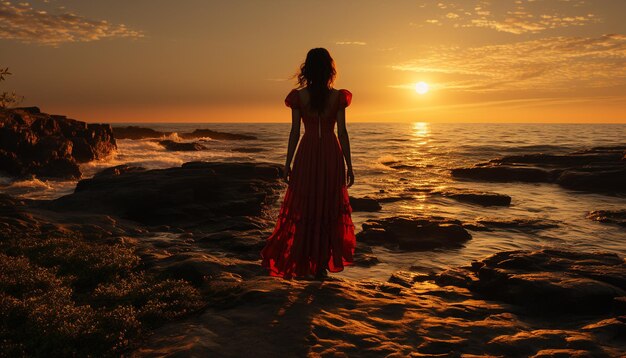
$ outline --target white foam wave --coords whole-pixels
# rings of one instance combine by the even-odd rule
[[[37,178],[14,180],[9,179],[11,178],[2,178],[0,185],[0,191],[9,195],[29,199],[50,199],[52,193],[54,197],[58,197],[72,193],[77,182],[73,180],[42,180]]]

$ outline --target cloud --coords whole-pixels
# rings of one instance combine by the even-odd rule
[[[438,3],[435,10],[440,14],[437,22],[432,19],[425,20],[426,23],[435,24],[450,24],[456,27],[467,27],[486,28],[513,34],[538,33],[546,30],[576,26],[581,26],[600,21],[593,13],[585,12],[585,1],[573,1],[565,0],[555,1],[513,0],[499,0],[496,7],[489,1],[481,0],[461,2],[457,0],[444,4]]]
[[[334,44],[339,45],[360,45],[362,46],[367,44],[366,42],[358,41],[339,41]]]
[[[600,88],[626,84],[626,35],[618,34],[608,34],[596,38],[580,37],[554,37],[528,41],[468,48],[464,49],[457,47],[440,47],[429,51],[424,57],[391,66],[395,70],[430,74],[441,79],[438,84],[439,88],[455,91],[474,92],[484,92],[523,89],[533,89],[549,91],[565,91],[575,88]],[[401,87],[406,85],[395,85]]]
[[[62,43],[73,42],[86,42],[99,40],[105,38],[139,38],[144,36],[142,32],[130,29],[124,24],[112,24],[104,20],[93,20],[68,12],[53,14],[33,8],[29,3],[23,2],[15,4],[9,1],[0,1],[0,39],[15,40],[24,43],[35,43],[44,45],[57,46]]]

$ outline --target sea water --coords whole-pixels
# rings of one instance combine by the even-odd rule
[[[395,270],[436,271],[452,266],[465,265],[471,261],[499,251],[550,247],[571,249],[583,252],[594,251],[607,251],[626,256],[626,229],[615,225],[597,223],[586,218],[588,211],[626,209],[626,196],[613,196],[568,190],[553,184],[537,183],[493,183],[456,180],[450,176],[450,169],[471,165],[507,155],[517,155],[533,153],[563,154],[596,146],[626,145],[626,125],[618,124],[452,124],[420,123],[351,123],[348,127],[356,182],[349,190],[351,196],[391,197],[406,196],[403,200],[382,203],[382,211],[370,213],[355,212],[352,217],[358,231],[365,220],[394,216],[415,215],[434,215],[469,221],[481,218],[502,220],[517,219],[539,219],[555,223],[557,227],[540,230],[500,230],[471,232],[473,237],[463,248],[416,252],[396,252],[374,247],[374,253],[382,263],[369,268],[353,267],[338,275],[346,277],[385,279]],[[258,162],[284,163],[290,126],[286,123],[153,123],[136,125],[174,133],[170,139],[179,140],[176,133],[193,131],[198,128],[207,128],[219,131],[255,135],[257,140],[218,141],[207,138],[194,139],[206,145],[206,150],[194,152],[168,152],[153,139],[133,140],[117,140],[118,150],[109,158],[80,166],[86,178],[107,167],[124,164],[153,168],[175,167],[189,161]],[[0,177],[0,191],[25,198],[50,199],[71,193],[76,185],[75,181],[48,181],[36,179],[16,181]],[[458,202],[452,199],[429,194],[427,190],[443,190],[455,188],[508,194],[512,199],[511,207],[486,207]],[[279,202],[272,209],[277,214]],[[398,170],[390,166],[402,165]]]

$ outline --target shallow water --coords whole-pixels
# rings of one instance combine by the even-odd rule
[[[389,196],[405,193],[407,188],[461,188],[502,193],[512,196],[511,207],[482,207],[413,191],[411,199],[382,204],[383,209],[376,213],[352,213],[357,230],[366,219],[400,215],[438,215],[465,220],[480,218],[502,219],[523,218],[540,218],[557,222],[559,227],[531,232],[527,231],[496,230],[489,232],[472,232],[473,238],[464,248],[425,252],[391,253],[384,249],[374,248],[374,253],[383,263],[370,268],[351,268],[337,275],[348,277],[386,279],[393,270],[412,268],[421,272],[468,264],[472,260],[503,250],[549,247],[570,248],[581,251],[612,251],[626,257],[626,230],[617,226],[597,223],[584,218],[590,210],[626,209],[626,197],[584,193],[567,190],[551,184],[505,183],[488,183],[453,180],[448,173],[451,168],[470,165],[505,155],[532,153],[564,153],[595,146],[626,145],[626,125],[550,124],[498,124],[352,123],[349,128],[356,182],[349,192],[354,196],[377,196],[382,189]],[[152,140],[119,140],[117,153],[108,159],[82,165],[83,172],[87,178],[104,168],[125,163],[151,168],[168,168],[193,160],[222,161],[255,161],[284,163],[289,124],[212,123],[208,124],[139,124],[159,130],[185,132],[198,128],[257,135],[258,141],[217,141],[202,139],[209,150],[197,152],[168,152]],[[58,197],[72,192],[76,183],[72,181],[48,181],[32,180],[12,182],[6,178],[0,178],[0,190],[18,196],[41,199]],[[241,148],[263,149],[256,153],[239,152]],[[403,164],[405,169],[392,169],[391,164]]]

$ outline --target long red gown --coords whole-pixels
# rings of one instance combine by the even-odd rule
[[[342,149],[334,130],[338,109],[350,106],[352,94],[348,90],[342,89],[337,94],[329,97],[330,110],[321,116],[312,113],[303,102],[298,90],[292,90],[285,99],[285,103],[288,107],[300,109],[301,117],[306,131],[300,141],[293,163],[288,186],[284,195],[276,226],[261,253],[263,266],[269,270],[270,275],[286,278],[299,277],[316,274],[319,268],[326,268],[331,272],[343,271],[344,266],[352,264],[356,241],[351,214],[352,210],[345,181],[345,167]]]

